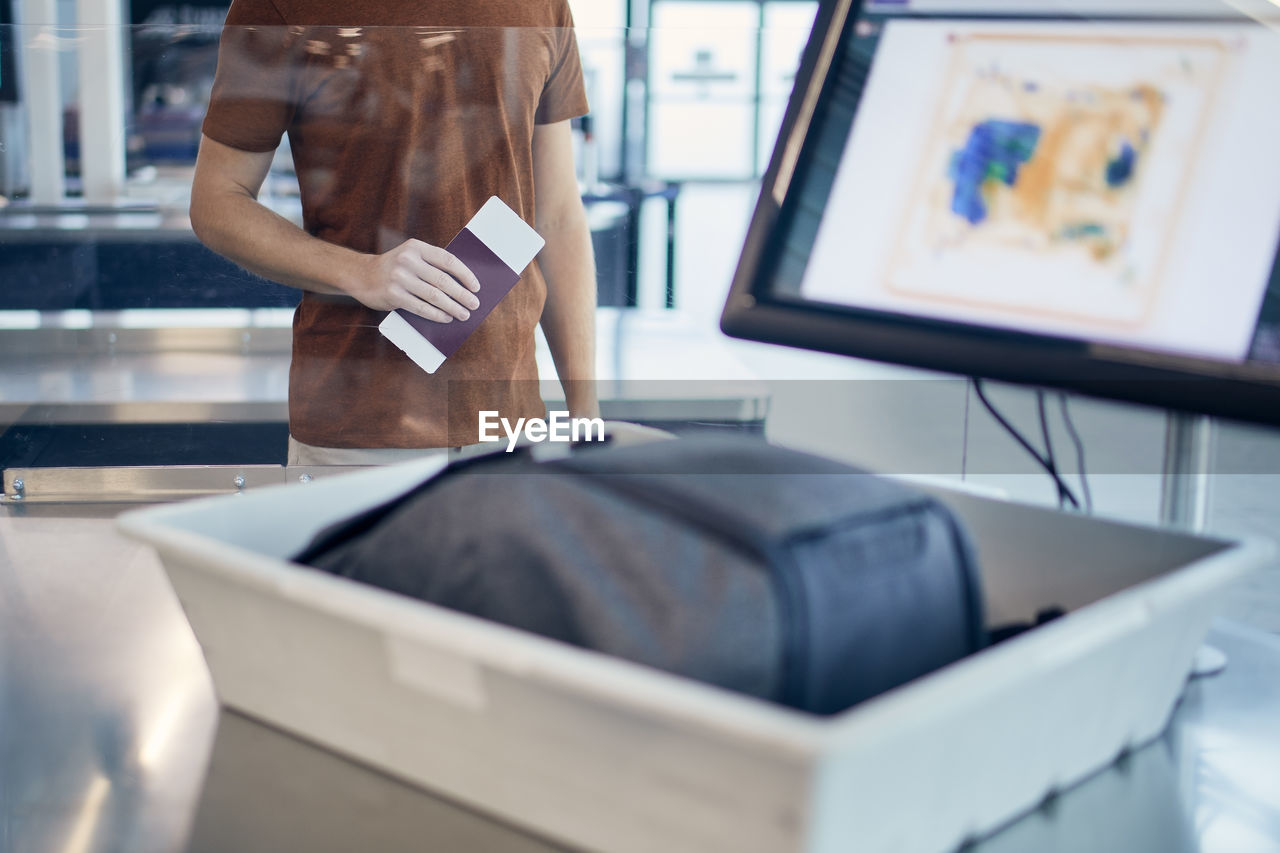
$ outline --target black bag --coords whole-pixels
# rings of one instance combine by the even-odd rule
[[[322,532],[297,560],[327,571],[542,635],[813,712],[834,713],[974,652],[984,640],[978,573],[966,537],[953,515],[935,499],[908,487],[823,458],[774,447],[755,439],[714,437],[660,441],[636,446],[581,448],[568,457],[539,462],[525,451],[459,462],[407,494]]]

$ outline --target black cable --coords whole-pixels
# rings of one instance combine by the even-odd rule
[[[1070,502],[1077,509],[1080,505],[1078,499],[1058,474],[1048,459],[1043,456],[995,407],[987,397],[983,388],[981,379],[974,377],[973,381],[974,389],[981,403],[992,416],[1052,477],[1059,492],[1060,498]]]
[[[1059,393],[1059,400],[1063,422],[1075,446],[1077,458],[1078,472],[1082,492],[1085,502],[1086,512],[1093,514],[1093,502],[1087,476],[1086,469],[1084,445],[1074,425],[1068,406],[1068,399],[1066,393]]]
[[[1041,389],[1037,389],[1036,393],[1038,417],[1045,449],[1044,457],[1047,469],[1054,481],[1058,496],[1058,504],[1060,509],[1064,508],[1068,495],[1065,483],[1062,479],[1059,471],[1050,431],[1047,414],[1045,398],[1045,392]],[[1078,501],[1075,506],[1079,506]]]

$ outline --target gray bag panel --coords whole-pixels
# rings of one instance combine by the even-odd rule
[[[374,532],[308,559],[310,565],[359,581],[572,644],[668,670],[679,660],[681,674],[763,698],[778,694],[780,662],[779,615],[768,576],[736,549],[709,540],[697,531],[640,512],[620,497],[583,488],[578,479],[544,472],[510,471],[482,476],[445,478],[422,500],[405,502],[381,519]]]
[[[946,507],[923,493],[829,460],[769,446],[758,440],[715,436],[616,448],[588,447],[570,457],[541,463],[521,453],[460,462],[398,500],[362,514],[322,534],[298,560],[348,577],[542,635],[816,713],[834,713],[976,651],[984,642],[978,571],[963,531]]]

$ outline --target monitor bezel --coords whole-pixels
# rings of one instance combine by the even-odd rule
[[[1095,343],[849,307],[783,295],[771,289],[790,215],[803,184],[808,154],[815,143],[817,123],[825,114],[832,88],[830,74],[844,39],[849,37],[862,11],[862,0],[822,0],[765,176],[720,321],[722,331],[733,337],[1018,384],[1055,388],[1087,395],[1280,427],[1280,365],[1255,362],[1234,363],[1146,349]],[[1280,275],[1280,246],[1272,269],[1272,282]]]
[[[12,0],[0,0],[0,104],[17,104],[20,100],[19,91],[17,52],[19,41],[16,35],[16,27]]]

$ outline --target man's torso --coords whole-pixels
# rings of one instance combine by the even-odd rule
[[[267,27],[256,39],[282,39],[287,72],[265,60],[262,76],[288,101],[280,113],[262,110],[264,130],[287,129],[302,195],[304,228],[316,237],[366,253],[383,253],[411,238],[445,246],[489,197],[496,195],[532,223],[535,216],[531,141],[536,123],[566,118],[585,107],[571,34],[559,26],[563,2],[487,2],[337,3],[314,0],[236,0],[228,25]],[[295,316],[290,388],[290,430],[306,443],[333,447],[453,446],[474,441],[479,409],[495,409],[519,417],[541,416],[533,335],[545,298],[545,284],[535,263],[468,341],[433,376],[425,374],[375,330],[382,315],[346,298],[306,294]],[[214,91],[226,98],[235,84],[253,90],[255,76],[247,67]],[[567,83],[555,76],[562,72],[568,37],[576,76]],[[237,145],[234,128],[225,131]]]

